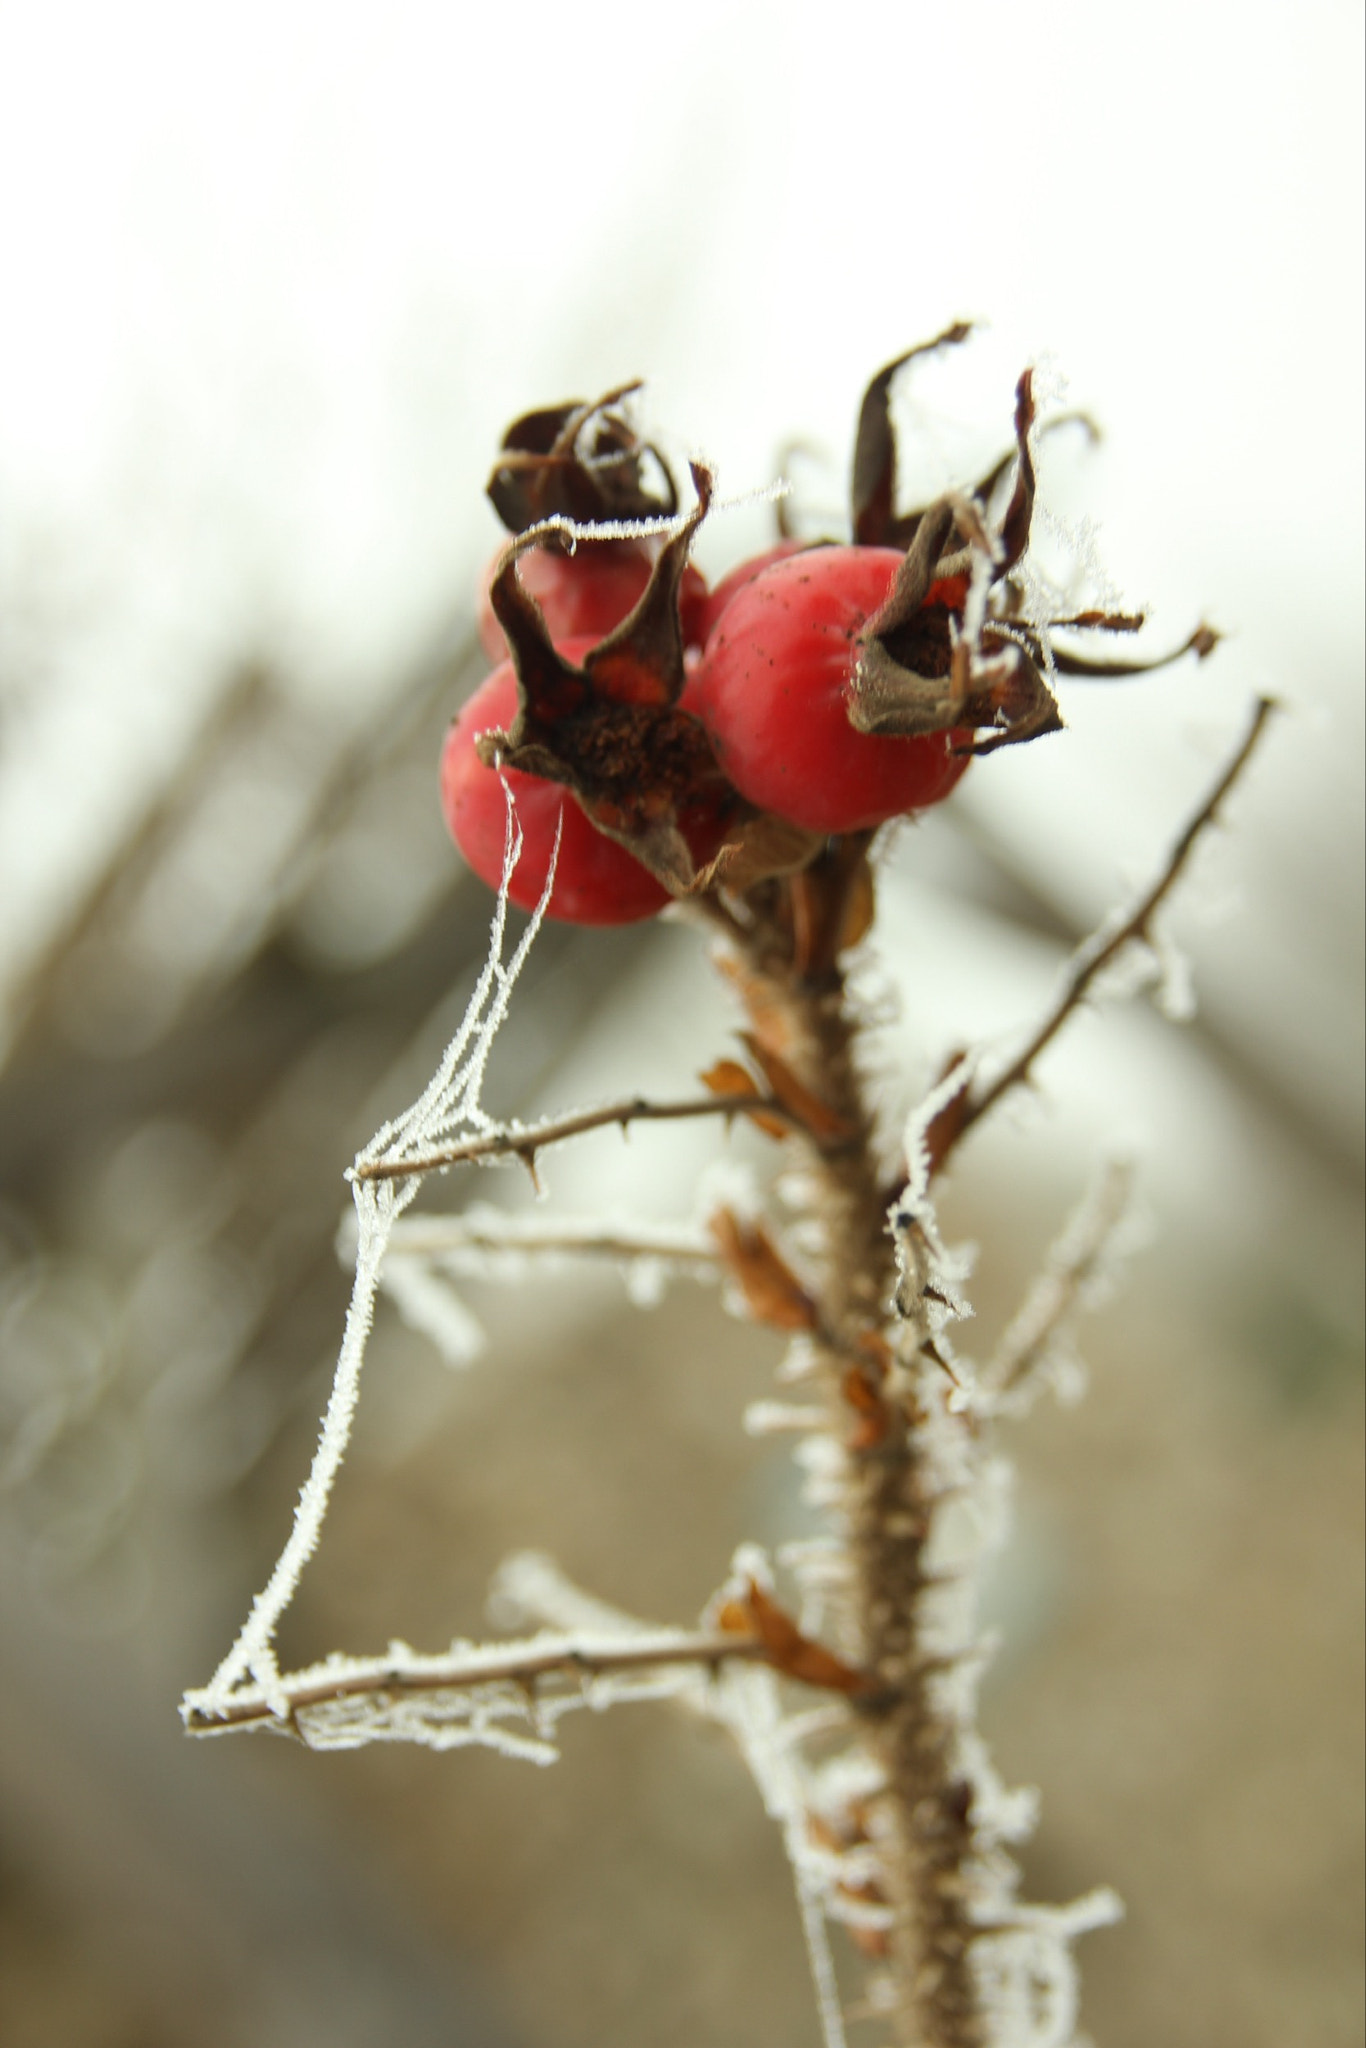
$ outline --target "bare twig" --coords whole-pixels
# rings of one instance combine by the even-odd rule
[[[500,1157],[515,1157],[532,1166],[540,1150],[596,1129],[648,1121],[679,1121],[714,1115],[776,1118],[798,1128],[802,1119],[773,1095],[713,1095],[670,1102],[656,1102],[639,1097],[523,1127],[519,1126],[488,1132],[431,1152],[410,1157],[387,1157],[357,1165],[349,1176],[356,1180],[401,1180],[444,1169],[452,1165]]]
[[[463,1253],[528,1255],[557,1254],[627,1260],[649,1260],[714,1269],[720,1263],[716,1246],[699,1232],[680,1229],[653,1232],[609,1225],[562,1223],[552,1226],[486,1212],[478,1217],[429,1215],[397,1223],[390,1234],[390,1255],[442,1259]]]
[[[1147,938],[1151,921],[1184,869],[1194,847],[1247,764],[1277,703],[1263,696],[1257,702],[1249,728],[1229,763],[1174,845],[1157,877],[1130,912],[1094,933],[1074,954],[1064,985],[1055,1002],[1015,1059],[978,1094],[966,1075],[962,1094],[944,1109],[937,1142],[932,1142],[933,1167],[938,1171],[959,1139],[1008,1092],[1027,1080],[1037,1059],[1080,1005],[1098,977],[1131,943]]]
[[[1005,1332],[983,1376],[983,1384],[993,1403],[1023,1403],[1036,1389],[1050,1351],[1065,1324],[1094,1283],[1131,1201],[1134,1177],[1132,1162],[1116,1159],[1108,1164],[1099,1182],[1074,1216],[1048,1258],[1048,1262]]]
[[[182,1710],[185,1728],[190,1734],[206,1735],[259,1726],[290,1727],[299,1713],[348,1698],[455,1691],[494,1686],[519,1688],[531,1695],[545,1678],[582,1679],[687,1664],[715,1667],[730,1658],[766,1661],[770,1652],[758,1638],[737,1633],[657,1630],[609,1646],[603,1640],[565,1636],[510,1645],[467,1645],[444,1656],[405,1655],[346,1662],[345,1669],[329,1674],[326,1664],[281,1676],[268,1701],[262,1688],[248,1685],[222,1703],[206,1708],[189,1698]]]

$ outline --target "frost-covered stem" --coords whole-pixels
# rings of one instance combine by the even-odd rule
[[[531,1168],[540,1150],[615,1124],[624,1131],[631,1123],[691,1120],[700,1117],[761,1116],[796,1124],[800,1117],[775,1097],[757,1093],[713,1094],[670,1102],[656,1102],[640,1096],[529,1126],[511,1125],[426,1152],[394,1159],[378,1158],[359,1162],[351,1175],[357,1181],[405,1180],[454,1165],[503,1157],[518,1157]]]
[[[345,1660],[342,1666],[321,1665],[280,1677],[268,1687],[242,1688],[226,1703],[202,1706],[191,1699],[183,1717],[187,1733],[212,1734],[261,1726],[294,1727],[302,1713],[343,1700],[504,1686],[524,1689],[530,1698],[546,1679],[581,1680],[695,1664],[713,1672],[731,1660],[764,1661],[765,1646],[755,1638],[712,1631],[657,1630],[638,1639],[609,1643],[573,1635],[511,1645],[467,1645],[444,1656],[421,1656],[402,1647],[381,1658]]]
[[[877,1833],[892,1914],[889,1964],[897,1995],[892,2019],[902,2048],[981,2048],[987,2037],[969,1958],[975,1929],[968,1916],[967,1863],[973,1849],[969,1791],[956,1765],[959,1730],[933,1703],[936,1663],[919,1650],[924,1606],[934,1583],[925,1562],[935,1485],[922,1412],[913,1393],[889,1406],[889,1428],[868,1449],[846,1448],[845,1507],[851,1604],[861,1643],[859,1662],[874,1683],[861,1717],[885,1780]],[[875,1148],[874,1127],[858,1065],[858,1025],[837,960],[814,973],[797,971],[779,930],[758,922],[747,932],[730,934],[743,957],[741,988],[784,1034],[783,1056],[852,1134],[840,1146],[807,1147],[811,1213],[821,1226],[822,1254],[818,1285],[821,1327],[844,1342],[826,1358],[832,1405],[846,1417],[846,1445],[858,1441],[854,1412],[841,1397],[857,1337],[886,1327],[899,1273],[888,1225],[888,1190]]]
[[[1016,1057],[987,1086],[973,1087],[965,1074],[963,1095],[932,1152],[935,1169],[941,1168],[949,1151],[972,1125],[990,1112],[1004,1095],[1027,1080],[1036,1061],[1087,996],[1099,977],[1130,944],[1147,938],[1154,915],[1176,885],[1196,845],[1250,759],[1277,704],[1266,697],[1258,699],[1245,736],[1204,801],[1178,838],[1160,872],[1134,906],[1107,922],[1075,955],[1056,1001]]]

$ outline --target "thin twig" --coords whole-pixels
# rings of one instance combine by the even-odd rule
[[[1094,1281],[1133,1196],[1134,1169],[1131,1160],[1109,1161],[1101,1179],[1072,1218],[1018,1312],[1014,1315],[982,1377],[982,1385],[997,1404],[1032,1392],[1055,1339]]]
[[[559,1254],[629,1260],[650,1260],[715,1268],[720,1261],[716,1245],[698,1234],[660,1231],[656,1236],[609,1226],[576,1226],[571,1222],[548,1226],[525,1223],[521,1218],[472,1220],[464,1215],[429,1215],[399,1222],[390,1233],[390,1255],[443,1259],[461,1253],[532,1255]]]
[[[1062,991],[1021,1052],[979,1095],[971,1092],[951,1116],[951,1125],[935,1152],[935,1167],[941,1167],[956,1142],[1010,1090],[1027,1080],[1035,1062],[1083,1000],[1096,979],[1130,943],[1145,938],[1153,916],[1181,874],[1198,839],[1214,819],[1219,806],[1242,773],[1272,712],[1278,708],[1274,699],[1259,698],[1247,733],[1205,800],[1178,838],[1157,878],[1129,914],[1113,926],[1104,926],[1083,944],[1074,955]]]
[[[524,1127],[489,1132],[425,1154],[385,1158],[357,1165],[349,1176],[355,1180],[399,1180],[442,1170],[451,1165],[511,1155],[531,1165],[541,1149],[597,1129],[617,1125],[624,1130],[632,1123],[646,1121],[678,1121],[713,1115],[776,1118],[798,1128],[802,1118],[772,1095],[717,1094],[671,1102],[655,1102],[640,1097]]]
[[[532,1690],[545,1677],[587,1678],[682,1664],[717,1665],[730,1658],[766,1661],[769,1652],[758,1638],[737,1633],[660,1631],[610,1647],[574,1637],[510,1646],[503,1654],[491,1646],[471,1645],[463,1652],[443,1656],[388,1658],[349,1662],[344,1672],[329,1677],[325,1666],[280,1676],[268,1702],[261,1687],[245,1687],[219,1704],[204,1704],[191,1697],[181,1711],[187,1733],[203,1735],[262,1725],[287,1726],[299,1712],[349,1698],[463,1690],[496,1685]]]

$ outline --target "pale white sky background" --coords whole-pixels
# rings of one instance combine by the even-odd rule
[[[462,608],[495,531],[480,491],[502,425],[525,407],[644,374],[654,419],[717,462],[726,492],[764,485],[789,433],[824,441],[841,476],[860,389],[881,361],[963,313],[992,323],[979,348],[914,387],[928,486],[1003,445],[1018,367],[1046,356],[1108,429],[1097,457],[1058,456],[1051,484],[1068,514],[1095,511],[1106,567],[1167,642],[1203,613],[1232,635],[1215,662],[1121,691],[1071,695],[1075,738],[1004,758],[970,777],[961,799],[1070,907],[1098,912],[1122,868],[1146,869],[1263,689],[1296,706],[1241,801],[1208,886],[1232,911],[1197,937],[1212,1012],[1313,1118],[1358,1143],[1361,1125],[1362,679],[1362,10],[1353,0],[1243,5],[764,5],[471,7],[274,0],[221,8],[47,0],[0,8],[0,987],[174,763],[227,659],[245,650],[280,654],[296,689],[362,707]],[[718,567],[762,536],[764,514],[713,521],[701,558]]]

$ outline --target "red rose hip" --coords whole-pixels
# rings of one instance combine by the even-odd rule
[[[475,692],[447,733],[441,757],[440,793],[447,828],[471,868],[494,890],[501,885],[507,832],[505,781],[513,796],[523,849],[509,881],[509,899],[523,909],[535,909],[544,890],[559,829],[559,855],[547,915],[562,922],[601,926],[624,924],[652,917],[672,900],[668,891],[624,846],[595,827],[569,789],[560,783],[506,768],[500,771],[483,765],[475,746],[481,733],[510,728],[518,709],[517,681],[512,662],[504,662]],[[712,801],[684,809],[679,824],[699,865],[715,853],[724,833],[725,813]],[[569,640],[561,650],[569,661],[579,662],[594,644],[591,640]]]
[[[848,702],[866,623],[886,601],[904,556],[892,549],[840,546],[811,549],[774,562],[735,591],[714,627],[684,701],[706,726],[724,774],[750,802],[814,832],[836,834],[874,827],[892,817],[934,805],[947,796],[966,769],[968,756],[953,751],[971,737],[959,731],[907,737],[861,733],[849,722]],[[950,612],[962,601],[960,585],[933,584],[917,617],[948,649]]]

